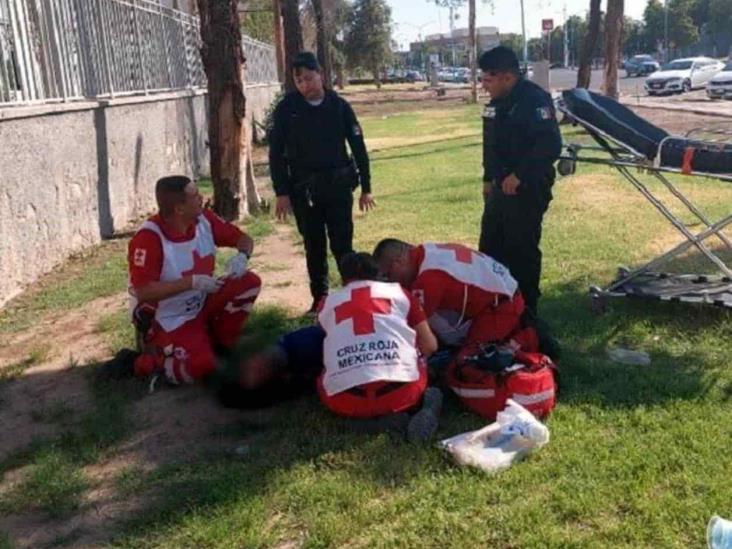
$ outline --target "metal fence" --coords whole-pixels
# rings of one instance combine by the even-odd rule
[[[185,13],[165,7],[152,0],[0,0],[0,106],[53,102],[205,87],[206,80],[200,55],[199,19]]]
[[[242,45],[246,59],[245,72],[245,81],[247,84],[256,83],[269,83],[278,82],[276,54],[274,46],[259,41],[244,35]]]

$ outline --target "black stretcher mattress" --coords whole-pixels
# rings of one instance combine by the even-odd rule
[[[678,169],[690,168],[693,172],[732,176],[732,144],[710,143],[678,137],[670,137],[669,133],[638,116],[633,111],[611,98],[580,88],[562,91],[565,109],[572,116],[591,125],[650,160],[655,160],[662,142],[660,164],[663,167]]]

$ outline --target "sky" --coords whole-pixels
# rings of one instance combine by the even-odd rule
[[[402,49],[408,49],[408,42],[417,41],[421,32],[422,37],[432,33],[449,32],[449,18],[447,9],[437,7],[433,0],[386,0],[392,9],[392,19],[395,24],[393,36]],[[589,7],[589,0],[525,0],[526,28],[529,37],[539,36],[541,32],[541,19],[552,18],[556,27],[564,22],[563,10],[566,4],[567,15],[585,15]],[[478,26],[497,26],[501,33],[521,33],[520,0],[493,0],[494,8],[480,0],[476,0]],[[625,2],[625,14],[640,20],[648,0],[629,0]],[[459,17],[455,23],[455,28],[464,28],[468,26],[467,5],[458,10]]]

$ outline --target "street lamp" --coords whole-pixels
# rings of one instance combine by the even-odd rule
[[[669,53],[668,23],[668,0],[664,0],[664,53],[665,61],[667,64],[670,60]]]

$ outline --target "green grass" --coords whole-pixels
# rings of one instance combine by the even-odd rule
[[[628,547],[703,547],[706,522],[713,513],[732,517],[732,457],[729,452],[732,417],[732,317],[719,311],[662,304],[617,301],[601,318],[590,314],[587,286],[611,280],[619,264],[638,264],[674,243],[672,228],[625,182],[606,168],[582,166],[575,176],[559,181],[544,227],[544,269],[542,310],[564,345],[560,402],[549,422],[551,444],[526,461],[494,477],[453,466],[435,448],[393,443],[389,438],[352,435],[312,397],[280,405],[273,410],[243,413],[227,435],[247,449],[246,454],[220,453],[198,461],[163,465],[147,473],[137,469],[121,471],[116,483],[121,494],[148,494],[152,503],[117,527],[112,545],[120,547],[271,547],[289,543],[304,547]],[[369,250],[382,237],[395,236],[415,242],[431,240],[477,244],[481,208],[480,140],[467,137],[375,153],[371,159],[378,210],[356,219],[356,249]],[[74,468],[93,461],[131,434],[127,405],[137,393],[98,385],[93,425],[83,425],[53,444]],[[364,134],[378,138],[435,140],[479,128],[479,106],[364,118]],[[265,308],[254,314],[240,352],[245,355],[270,343],[280,332],[301,324],[279,309]],[[679,180],[679,185],[713,215],[724,213],[732,202],[732,187],[710,181]],[[448,398],[440,437],[480,427],[482,422]],[[606,359],[605,348],[618,343],[649,351],[653,363],[646,367],[615,364]],[[0,466],[0,471],[41,460],[49,451],[47,443]],[[121,320],[112,316],[99,324],[103,333],[121,332]],[[680,268],[699,263],[692,255],[676,264]]]

